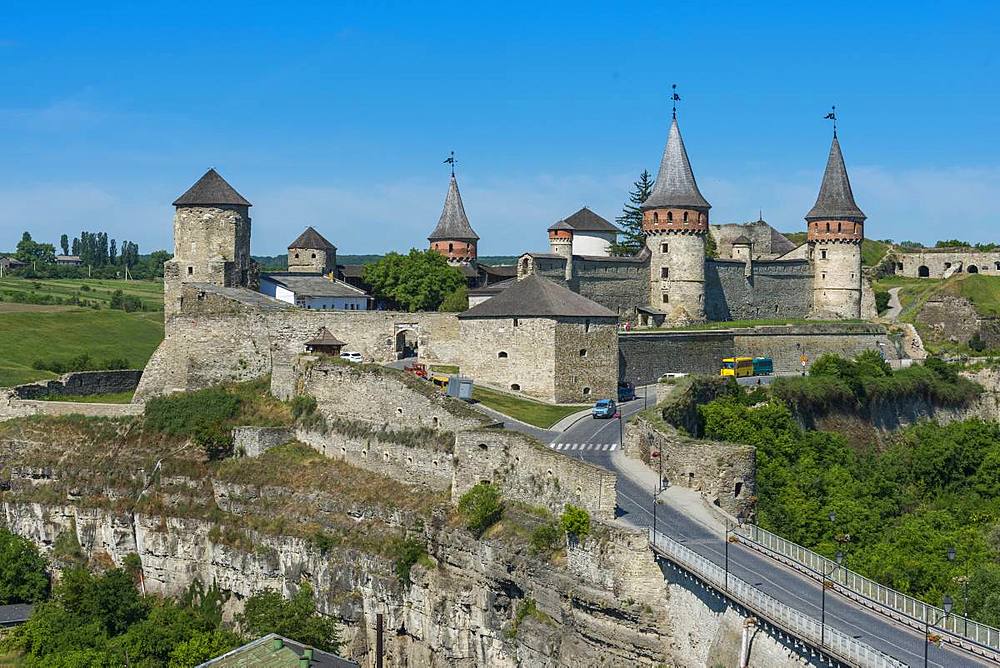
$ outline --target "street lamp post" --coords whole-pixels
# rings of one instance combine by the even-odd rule
[[[727,594],[728,592],[728,588],[729,572],[728,568],[729,560],[729,544],[731,540],[730,536],[735,532],[738,527],[742,526],[742,521],[733,527],[728,518],[726,520],[725,545],[725,565],[724,569],[725,575],[725,580],[724,589]]]
[[[942,606],[945,613],[941,616],[936,618],[932,625],[929,620],[925,618],[925,634],[924,657],[924,668],[927,668],[928,664],[928,656],[929,644],[930,628],[937,625],[940,622],[947,619],[952,609],[953,603],[951,597],[946,595],[943,599],[943,603]]]
[[[652,436],[648,436],[650,454],[650,458],[656,457],[659,461],[660,475],[654,488],[652,496],[653,509],[652,507],[653,523],[654,544],[655,546],[656,528],[657,523],[656,510],[658,495],[662,489],[662,458],[659,445],[654,453],[652,449]]]
[[[838,550],[835,557],[836,561],[835,566],[828,572],[825,566],[822,567],[821,606],[821,647],[825,647],[825,593],[827,586],[827,578],[837,571],[841,566],[843,559],[843,552]]]
[[[968,563],[966,560],[965,571],[965,575],[960,577],[963,589],[963,636],[968,634],[967,626],[968,618],[968,583],[969,579],[968,572]],[[956,557],[956,550],[954,547],[950,547],[947,552],[947,557],[950,562],[954,562]]]

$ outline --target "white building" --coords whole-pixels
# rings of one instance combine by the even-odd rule
[[[320,274],[310,274],[294,272],[276,272],[260,275],[260,292],[276,299],[304,308],[315,310],[369,310],[370,296],[362,290],[337,279]]]
[[[560,233],[572,241],[572,254],[583,256],[610,256],[610,245],[616,242],[619,229],[611,223],[588,208],[584,207],[570,216],[552,225],[549,229],[551,238],[554,231]]]

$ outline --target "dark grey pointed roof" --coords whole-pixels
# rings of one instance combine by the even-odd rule
[[[819,194],[815,204],[805,217],[805,221],[822,220],[842,220],[862,222],[867,218],[855,202],[840,146],[836,133],[833,139]]]
[[[584,297],[555,282],[532,273],[523,279],[515,281],[512,285],[497,295],[459,315],[458,318],[499,317],[534,317],[549,318],[574,317],[617,318],[615,314],[603,306]]]
[[[223,205],[252,206],[250,202],[241,195],[212,168],[207,171],[193,186],[173,202],[173,206],[202,206]]]
[[[296,240],[289,244],[288,249],[308,249],[331,250],[337,250],[335,247],[311,226],[309,226],[304,231]]]
[[[602,231],[617,232],[620,230],[601,216],[586,207],[584,207],[576,212],[552,225],[548,230],[555,230],[568,229],[578,231]]]
[[[740,235],[732,241],[732,245],[751,245],[752,243],[750,238],[745,235]]]
[[[467,217],[455,177],[451,176],[449,187],[442,212],[437,225],[429,237],[429,241],[444,240],[478,240],[479,237],[472,228]]]
[[[675,117],[670,127],[658,174],[651,193],[641,208],[667,207],[701,209],[707,210],[712,207],[699,191]]]

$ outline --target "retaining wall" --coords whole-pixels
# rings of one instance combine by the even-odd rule
[[[41,381],[12,387],[15,396],[21,399],[34,399],[54,395],[86,395],[120,393],[135,390],[143,374],[143,370],[101,370],[66,373],[57,379]]]

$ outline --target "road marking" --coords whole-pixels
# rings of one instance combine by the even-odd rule
[[[610,445],[610,450],[612,450],[612,451],[617,449],[619,444],[615,443]]]

